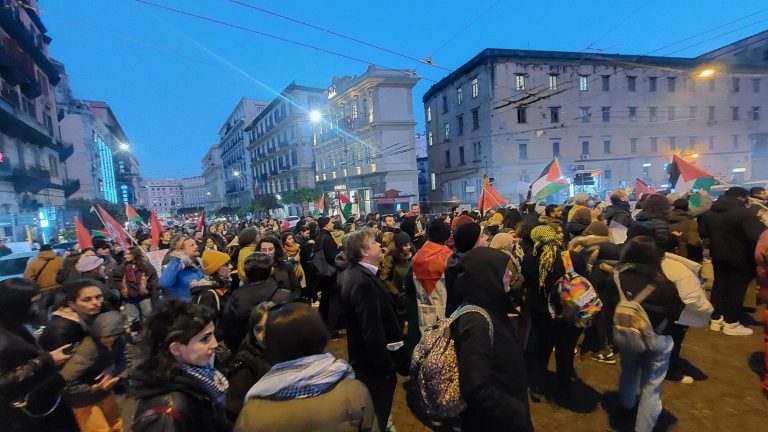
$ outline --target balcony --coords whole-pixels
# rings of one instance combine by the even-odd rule
[[[63,186],[66,198],[68,198],[75,193],[80,189],[80,179],[69,180],[69,179],[64,181]]]
[[[0,25],[23,51],[25,51],[28,55],[48,77],[51,85],[55,85],[61,80],[58,72],[44,51],[44,44],[47,36],[41,34],[36,38],[25,26],[20,20],[18,7],[0,7]]]
[[[29,192],[34,194],[38,193],[42,190],[56,185],[51,185],[51,179],[49,171],[39,167],[15,167],[8,173],[0,176],[0,181],[8,181],[13,183],[15,193],[20,193]]]
[[[0,96],[0,130],[13,137],[42,146],[46,146],[58,151],[59,148],[53,140],[48,129],[34,118],[21,111],[18,107],[18,95],[16,92],[16,100],[7,100],[6,97],[13,96],[13,93],[3,92]]]
[[[59,154],[59,158],[61,162],[65,162],[74,152],[74,149],[73,144],[64,143],[62,142],[58,142],[59,146],[58,150]]]

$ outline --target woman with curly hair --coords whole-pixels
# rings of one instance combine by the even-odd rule
[[[132,377],[132,396],[138,400],[138,405],[134,416],[132,430],[136,432],[173,431],[183,432],[227,431],[231,428],[224,413],[228,383],[225,377],[213,367],[214,352],[218,344],[215,336],[212,310],[204,306],[171,299],[166,301],[151,315],[146,324],[145,347],[144,359],[139,363]]]
[[[554,228],[548,225],[541,225],[532,229],[530,237],[534,244],[532,249],[524,255],[522,266],[526,296],[526,305],[530,315],[533,334],[531,338],[533,356],[528,367],[531,372],[531,391],[534,402],[538,402],[545,393],[544,384],[547,368],[553,349],[555,350],[557,386],[553,395],[563,403],[570,397],[570,389],[574,375],[573,363],[575,346],[582,330],[561,317],[562,311],[557,282],[567,273],[560,253],[564,252],[562,227]],[[587,275],[586,265],[578,255],[573,255],[572,260],[576,273]]]
[[[294,298],[301,297],[301,286],[295,271],[294,265],[288,261],[280,240],[276,237],[268,235],[259,239],[256,245],[256,250],[272,257],[273,261],[273,269],[272,276],[277,282],[278,288],[287,290],[292,293]]]

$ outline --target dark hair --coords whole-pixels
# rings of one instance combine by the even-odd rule
[[[333,230],[342,230],[342,224],[339,220],[333,222]]]
[[[170,352],[169,347],[174,342],[188,344],[192,337],[201,332],[214,319],[213,310],[205,306],[181,301],[173,298],[162,302],[159,306],[148,318],[145,324],[144,339],[144,359],[136,368],[141,371],[164,380],[168,380],[181,373],[181,368]]]
[[[653,194],[646,199],[643,205],[643,211],[648,214],[653,218],[656,218],[668,221],[670,216],[672,205],[668,199],[665,196],[657,194]]]
[[[274,302],[268,301],[260,303],[252,308],[247,325],[248,330],[245,337],[245,342],[253,346],[257,346],[259,345],[254,333],[256,325],[260,322],[263,317],[268,314],[271,308],[275,306]]]
[[[560,208],[559,205],[555,204],[550,204],[545,207],[545,215],[550,217],[555,210]]]
[[[661,262],[665,252],[657,246],[655,241],[651,236],[640,235],[627,241],[621,253],[620,261],[624,263],[640,264],[661,271]]]
[[[366,226],[372,229],[378,227],[378,223],[376,221],[372,220],[368,222],[367,222]]]
[[[266,235],[259,240],[256,245],[256,251],[260,251],[262,243],[268,243],[273,244],[275,249],[273,257],[273,263],[275,264],[282,263],[286,258],[282,243],[276,236]]]
[[[309,305],[305,303],[289,303],[269,313],[266,327],[265,342],[268,358],[275,363],[283,362],[322,353],[329,341],[329,333],[319,314]]]
[[[689,210],[689,203],[688,199],[684,198],[678,198],[673,202],[673,206],[675,209],[687,211]]]
[[[258,282],[267,279],[271,275],[273,263],[273,258],[268,255],[261,252],[256,252],[245,259],[244,266],[246,277],[249,282]]]
[[[747,190],[741,187],[731,187],[725,191],[724,195],[726,196],[738,198],[747,198],[748,194]]]
[[[0,325],[7,329],[17,327],[25,323],[30,315],[29,311],[32,304],[32,298],[39,293],[39,285],[34,281],[21,278],[12,278],[0,282]]]
[[[247,227],[249,228],[245,228],[238,233],[238,243],[240,247],[247,246],[254,243],[258,235],[258,229],[251,227]]]
[[[766,189],[762,187],[752,187],[749,191],[749,196],[752,197],[756,197],[756,195],[762,193],[763,191],[764,193]]]
[[[515,229],[520,222],[522,222],[523,218],[519,210],[515,209],[508,209],[505,216],[503,220],[503,226],[506,228]]]
[[[103,283],[95,279],[84,278],[78,280],[66,283],[61,288],[61,297],[57,296],[60,302],[56,307],[62,307],[67,306],[68,303],[77,301],[80,291],[92,287],[97,287],[103,292],[105,287],[104,287]]]
[[[374,238],[373,232],[366,228],[345,235],[343,241],[344,251],[347,261],[353,264],[359,263],[362,258],[362,252],[366,246],[366,238]]]

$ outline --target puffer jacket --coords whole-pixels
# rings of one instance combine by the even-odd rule
[[[699,233],[702,238],[709,239],[710,256],[714,260],[734,261],[752,264],[754,263],[754,253],[757,242],[765,227],[757,217],[757,209],[745,207],[745,203],[737,198],[722,195],[712,206],[711,210],[704,213],[699,220]]]
[[[234,430],[238,432],[281,431],[303,432],[316,431],[337,431],[341,432],[364,431],[379,431],[372,399],[365,385],[355,379],[342,379],[327,392],[314,397],[289,400],[274,400],[254,398],[248,400],[238,418]]]
[[[690,217],[687,211],[680,209],[673,209],[670,217],[669,226],[670,231],[675,232],[681,232],[682,236],[678,240],[677,254],[685,258],[689,258],[689,247],[694,248],[700,247],[702,243],[698,230],[698,225],[696,221]]]
[[[190,301],[192,297],[191,290],[191,285],[193,280],[198,281],[204,277],[204,274],[196,260],[191,260],[187,259],[183,260],[173,255],[169,261],[167,266],[163,269],[159,282],[160,287],[164,290],[165,294],[170,297],[185,301]]]
[[[713,310],[713,306],[707,298],[698,276],[702,265],[678,255],[666,253],[662,263],[662,269],[666,277],[675,284],[679,295],[685,306],[678,320],[678,323],[685,326],[703,328],[709,325],[710,317]]]
[[[59,257],[54,251],[41,251],[35,259],[28,263],[24,273],[24,278],[36,281],[42,291],[50,290],[59,286],[56,280],[56,277],[63,264],[63,258]]]
[[[47,351],[52,351],[64,345],[81,342],[88,334],[87,323],[81,321],[77,313],[69,308],[60,308],[53,312],[52,317],[49,323],[42,332],[38,341],[41,347]]]
[[[246,337],[236,354],[231,358],[227,367],[222,371],[228,379],[230,385],[227,391],[226,410],[229,417],[234,420],[241,411],[244,405],[244,400],[247,392],[254,384],[270,370],[272,365],[267,359],[264,349],[254,341],[252,337]]]
[[[668,221],[653,216],[644,211],[642,211],[636,215],[636,225],[642,226],[655,241],[657,245],[660,248],[665,251],[673,251],[677,248],[678,240],[671,232]]]

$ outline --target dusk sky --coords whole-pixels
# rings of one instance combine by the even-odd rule
[[[413,91],[418,131],[423,128],[421,96],[434,83],[449,72],[408,59],[431,57],[434,64],[450,69],[456,68],[486,47],[638,54],[695,56],[768,28],[768,4],[765,0],[635,1],[606,0],[529,2],[506,0],[452,1],[365,1],[151,0],[147,1],[355,57],[362,62],[153,7],[136,0],[41,0],[40,14],[52,40],[50,54],[65,64],[76,98],[108,101],[122,125],[141,164],[144,178],[176,178],[200,175],[200,161],[210,144],[218,141],[218,130],[242,96],[269,101],[294,79],[325,88],[334,75],[360,75],[369,63],[398,68],[415,68],[423,78]],[[337,32],[398,53],[392,54],[241,5],[251,5]]]

